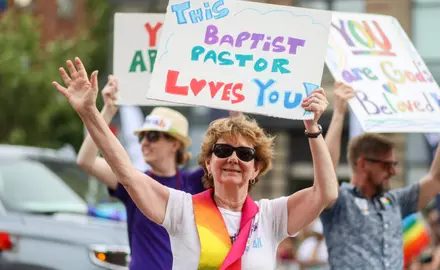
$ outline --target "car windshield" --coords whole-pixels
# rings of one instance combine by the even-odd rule
[[[101,201],[108,201],[109,199],[107,188],[104,184],[96,180],[96,178],[87,174],[87,173],[76,164],[76,162],[50,159],[38,158],[37,161],[42,163],[49,169],[56,174],[73,190],[85,201],[90,205],[95,205]]]
[[[77,194],[57,175],[40,162],[31,160],[11,160],[0,162],[0,199],[2,199],[6,207],[18,211],[50,213],[62,212],[87,213],[87,205],[83,199]]]

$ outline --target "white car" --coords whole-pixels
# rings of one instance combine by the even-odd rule
[[[95,218],[88,215],[88,205],[60,176],[60,172],[69,172],[72,178],[72,182],[85,180],[75,179],[76,173],[85,174],[76,164],[74,158],[67,158],[61,153],[55,150],[5,145],[0,145],[0,269],[34,270],[53,269],[63,270],[110,269],[128,269],[130,253],[125,222]]]

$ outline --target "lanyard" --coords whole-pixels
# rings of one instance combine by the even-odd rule
[[[259,218],[259,214],[258,212],[254,218],[253,217],[252,223],[249,234],[247,241],[246,247],[245,248],[245,252],[249,251],[251,243],[251,237],[253,232],[257,230],[257,225]]]
[[[180,190],[181,184],[181,175],[179,170],[175,170],[177,171],[176,176],[177,180],[176,178],[176,189],[179,190]],[[146,174],[152,178],[155,179],[153,174],[149,171],[148,170]]]

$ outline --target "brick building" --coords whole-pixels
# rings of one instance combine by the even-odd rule
[[[40,17],[42,21],[42,42],[54,39],[61,36],[66,37],[74,36],[78,31],[81,24],[84,20],[85,12],[85,0],[0,0],[0,12],[6,9],[13,8],[22,12],[30,12],[36,16]]]

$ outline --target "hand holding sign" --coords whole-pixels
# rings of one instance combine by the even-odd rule
[[[326,94],[323,88],[319,88],[319,89],[313,91],[309,96],[304,99],[301,105],[306,111],[311,111],[314,115],[314,116],[313,120],[307,120],[307,122],[313,124],[317,124],[321,116],[326,109],[329,103],[327,99]]]

